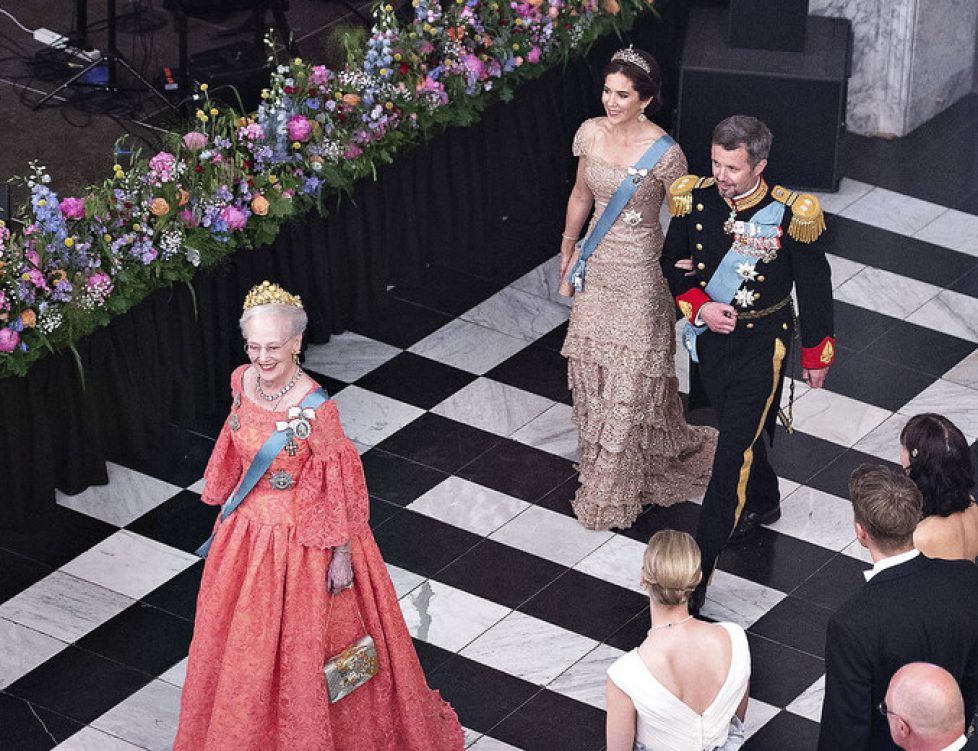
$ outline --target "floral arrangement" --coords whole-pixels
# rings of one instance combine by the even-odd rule
[[[586,48],[601,34],[628,28],[650,0],[413,0],[414,19],[402,26],[389,4],[376,7],[373,28],[363,48],[340,71],[295,60],[273,66],[270,84],[256,113],[244,116],[211,100],[203,84],[193,127],[148,160],[135,152],[128,167],[116,164],[111,177],[77,197],[58,198],[43,167],[34,164],[26,182],[31,201],[19,211],[25,229],[15,234],[0,221],[0,377],[23,375],[40,356],[67,347],[162,286],[191,279],[196,270],[216,263],[240,248],[257,248],[272,242],[284,221],[307,211],[323,209],[326,196],[350,190],[357,179],[376,174],[377,163],[391,162],[400,146],[423,140],[446,125],[469,125],[492,100],[510,98],[517,85]]]

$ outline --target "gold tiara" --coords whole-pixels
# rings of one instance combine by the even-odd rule
[[[253,287],[244,300],[243,309],[247,309],[256,306],[270,304],[280,304],[303,308],[300,297],[293,295],[277,285],[265,280],[260,284]]]
[[[639,53],[634,50],[632,44],[628,47],[620,50],[613,54],[611,61],[621,61],[629,63],[638,67],[651,77],[651,69],[648,63]]]

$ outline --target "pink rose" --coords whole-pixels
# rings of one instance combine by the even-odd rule
[[[182,140],[185,147],[192,151],[198,151],[204,148],[208,142],[208,137],[203,133],[196,131],[192,131],[185,134]]]
[[[196,227],[198,224],[191,210],[187,209],[184,209],[180,212],[179,217],[180,221],[187,226]]]
[[[64,199],[60,203],[60,210],[65,218],[78,220],[85,218],[85,208],[83,199],[75,197],[69,197]]]
[[[9,328],[4,328],[0,330],[0,352],[6,353],[10,353],[16,348],[20,341],[19,333]]]
[[[481,79],[485,73],[485,65],[482,60],[472,54],[464,56],[463,61],[466,68],[478,78]]]
[[[293,141],[304,142],[308,140],[312,130],[312,126],[309,120],[304,115],[295,115],[289,119],[287,126],[289,139]]]
[[[538,47],[534,46],[528,53],[526,58],[529,63],[534,64],[538,63],[540,59],[541,53],[540,49]]]
[[[247,221],[247,215],[234,205],[229,205],[222,208],[221,215],[230,230],[239,230],[243,228]]]
[[[322,65],[314,66],[311,68],[310,82],[318,86],[322,86],[328,83],[329,77],[328,69]]]

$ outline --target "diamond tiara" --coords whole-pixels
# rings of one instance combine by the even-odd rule
[[[651,76],[651,70],[647,61],[633,49],[632,44],[628,47],[620,50],[613,54],[611,61],[622,61],[636,66],[644,71],[647,75]]]
[[[245,298],[243,306],[245,310],[252,307],[269,304],[280,304],[303,308],[300,297],[293,295],[277,285],[265,280],[260,284],[253,287]]]

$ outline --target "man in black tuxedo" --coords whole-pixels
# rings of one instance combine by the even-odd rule
[[[910,479],[881,465],[862,465],[853,472],[849,485],[857,540],[869,551],[876,565],[866,573],[867,584],[845,603],[829,621],[826,638],[826,682],[818,751],[873,751],[898,748],[891,738],[887,721],[877,709],[895,672],[908,662],[925,661],[945,668],[961,686],[967,718],[973,717],[978,701],[978,568],[971,562],[928,559],[913,548],[912,535],[923,508],[920,492]]]
[[[917,662],[907,664],[898,670],[890,681],[885,700],[879,707],[881,714],[885,715],[893,742],[905,751],[957,751],[967,747],[968,740],[965,734],[965,719],[963,699],[959,688],[953,676],[941,667],[929,663]]]

